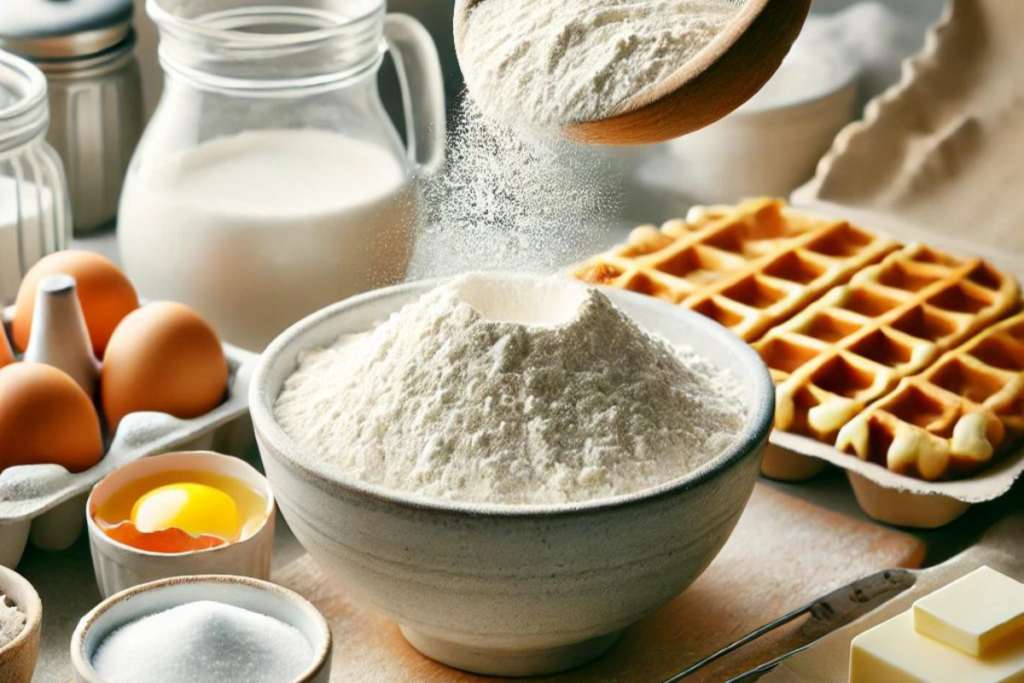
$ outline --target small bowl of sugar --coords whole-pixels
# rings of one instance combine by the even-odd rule
[[[4,683],[29,683],[33,677],[39,649],[42,614],[41,601],[33,586],[24,578],[12,570],[0,566],[0,680]]]
[[[166,579],[130,588],[103,601],[80,621],[71,640],[71,655],[75,683],[310,683],[328,683],[333,640],[326,620],[312,604],[297,594],[272,583],[244,577],[209,575]]]

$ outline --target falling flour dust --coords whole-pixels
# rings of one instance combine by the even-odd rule
[[[483,115],[472,101],[464,98],[456,113],[448,143],[446,164],[442,171],[424,181],[423,223],[412,270],[414,278],[459,274],[469,270],[548,271],[560,268],[604,247],[623,202],[621,178],[606,155],[582,145],[563,140],[525,135]]]

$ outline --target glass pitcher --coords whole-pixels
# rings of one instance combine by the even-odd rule
[[[409,16],[385,13],[384,0],[295,0],[286,5],[275,0],[149,0],[147,10],[161,31],[160,60],[166,75],[164,93],[129,167],[119,212],[119,243],[125,268],[145,298],[183,301],[203,314],[228,342],[259,351],[281,331],[305,315],[347,296],[404,279],[419,222],[417,180],[443,163],[445,107],[442,77],[436,49],[425,29]],[[405,96],[406,146],[385,113],[377,90],[377,73],[386,50],[393,56]]]

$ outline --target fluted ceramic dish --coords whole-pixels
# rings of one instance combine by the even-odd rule
[[[270,345],[254,372],[250,406],[264,465],[281,510],[298,539],[327,573],[353,596],[367,601],[398,623],[409,642],[427,656],[457,668],[493,675],[534,675],[567,669],[598,656],[614,643],[623,629],[666,603],[701,575],[729,537],[753,489],[774,412],[774,388],[763,362],[748,346],[712,320],[661,301],[627,292],[606,290],[608,296],[645,328],[733,370],[743,385],[751,407],[740,437],[730,450],[690,475],[636,494],[582,503],[517,507],[424,499],[315,469],[273,419],[273,404],[302,351],[333,342],[341,334],[364,332],[439,283],[432,281],[397,286],[354,297],[320,311],[294,325]]]
[[[140,585],[116,594],[102,602],[81,619],[72,636],[70,650],[74,674],[73,683],[105,683],[91,663],[96,650],[107,636],[120,627],[137,620],[181,605],[199,601],[214,601],[262,614],[296,628],[309,642],[314,656],[308,668],[294,680],[280,683],[329,683],[333,638],[326,620],[314,606],[298,594],[269,582],[238,576],[207,575],[171,578]]]

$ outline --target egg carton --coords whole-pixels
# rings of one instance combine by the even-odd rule
[[[216,450],[229,453],[241,453],[252,439],[251,423],[248,418],[248,394],[251,377],[258,355],[224,343],[223,348],[229,364],[229,377],[226,399],[212,411],[194,419],[180,419],[164,413],[140,412],[129,414],[122,420],[101,461],[93,467],[80,473],[71,473],[62,466],[49,464],[10,467],[0,473],[0,566],[15,568],[29,541],[43,550],[64,550],[72,545],[83,530],[85,518],[85,502],[91,489],[109,473],[128,463],[147,457],[175,451],[196,450]],[[9,324],[13,311],[8,307],[3,316],[5,329]]]

